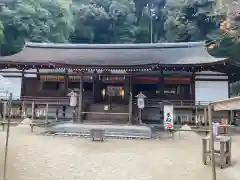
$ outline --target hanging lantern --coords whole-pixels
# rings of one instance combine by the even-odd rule
[[[124,89],[122,87],[120,91],[120,95],[123,99],[124,97]]]
[[[102,89],[102,95],[104,98],[106,94],[106,90],[104,89]]]

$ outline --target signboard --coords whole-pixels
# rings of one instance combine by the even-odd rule
[[[164,128],[167,129],[173,129],[174,124],[173,113],[174,110],[173,105],[164,105]]]
[[[64,75],[45,75],[41,74],[40,77],[41,80],[46,81],[64,81],[65,77]],[[80,81],[81,76],[77,75],[70,75],[68,76],[70,81]],[[86,80],[92,80],[92,76],[84,76],[83,79]]]
[[[73,92],[71,92],[67,95],[70,96],[70,106],[72,107],[76,107],[77,105],[77,94],[76,93],[72,91]]]
[[[109,105],[104,105],[104,111],[108,111],[109,109]]]
[[[177,83],[184,84],[190,84],[191,80],[191,78],[190,77],[186,77],[176,76],[175,77],[173,76],[169,77],[164,77],[164,82],[168,84],[179,84]]]
[[[82,76],[76,75],[75,76],[73,75],[71,76],[69,76],[69,80],[74,81],[80,81],[81,77]],[[91,76],[84,76],[83,79],[86,80],[91,80],[94,78]]]
[[[141,92],[135,97],[139,98],[137,100],[137,105],[139,109],[143,109],[145,106],[144,98],[145,100],[146,96]]]
[[[143,98],[138,98],[137,101],[137,105],[139,109],[143,109],[145,105],[144,100]]]
[[[62,75],[40,75],[40,79],[46,81],[63,81],[64,80],[64,76]]]
[[[124,81],[125,79],[125,77],[123,76],[103,76],[102,80],[103,82],[114,81]]]

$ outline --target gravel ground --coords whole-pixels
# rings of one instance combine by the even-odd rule
[[[155,140],[107,140],[103,143],[99,142],[93,142],[88,139],[83,139],[75,137],[43,136],[38,135],[29,132],[29,128],[21,127],[12,127],[9,145],[8,172],[8,180],[85,180],[157,180],[161,179],[168,180],[211,180],[211,170],[210,166],[204,166],[202,162],[201,151],[201,142],[200,137],[186,132],[182,133],[180,139],[172,140],[165,139]],[[234,166],[223,171],[217,168],[217,180],[234,180],[236,176]],[[5,133],[0,131],[0,141],[3,142],[0,147],[0,176],[2,173],[3,151],[4,147]],[[240,146],[236,146],[240,151]],[[239,167],[238,162],[236,167]]]

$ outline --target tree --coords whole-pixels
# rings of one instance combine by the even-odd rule
[[[79,6],[74,6],[74,20],[75,30],[72,35],[70,41],[74,43],[95,43],[99,41],[99,35],[102,34],[107,31],[109,24],[108,19],[109,21],[109,17],[107,13],[104,8],[100,7],[99,7],[95,4],[89,4],[87,5],[83,4]],[[103,38],[102,41],[104,42]],[[106,38],[105,41],[107,41]]]
[[[2,45],[4,41],[4,33],[3,30],[4,32],[4,27],[1,21],[0,24],[0,51],[2,49]]]
[[[203,1],[197,0],[194,1],[190,0],[184,0],[179,2],[171,1],[167,4],[168,10],[167,19],[165,23],[166,37],[166,41],[194,41],[209,40],[209,36],[218,29],[218,20],[212,13],[216,4],[211,0],[207,0]]]
[[[1,21],[0,24],[0,47],[3,43],[4,39],[4,27]]]
[[[19,50],[19,49],[25,41],[40,42],[67,42],[71,31],[73,30],[72,23],[72,19],[71,14],[68,9],[64,8],[61,3],[57,0],[40,0],[36,1],[30,0],[24,0],[19,3],[12,8],[4,7],[0,13],[0,17],[3,23],[4,27],[4,34],[6,40],[4,44],[3,53],[6,54],[13,53]]]
[[[110,30],[112,34],[112,42],[122,43],[127,42],[134,42],[135,40],[135,30],[136,32],[135,25],[136,21],[135,10],[134,2],[130,0],[120,0],[122,1],[116,0],[112,0],[109,6],[109,10],[108,12],[110,19]]]
[[[75,5],[73,9],[74,13],[75,25],[75,31],[71,37],[71,42],[78,43],[116,43],[135,42],[135,23],[136,19],[135,15],[134,2],[127,0],[119,0],[121,1],[114,0],[104,1],[95,0],[88,4],[80,4]]]

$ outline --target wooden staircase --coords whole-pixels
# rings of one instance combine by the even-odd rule
[[[88,112],[85,117],[85,123],[93,123],[112,124],[126,124],[128,121],[128,105],[118,104],[111,104],[109,110],[104,110],[104,106],[108,104],[99,103],[95,104],[89,105]]]

